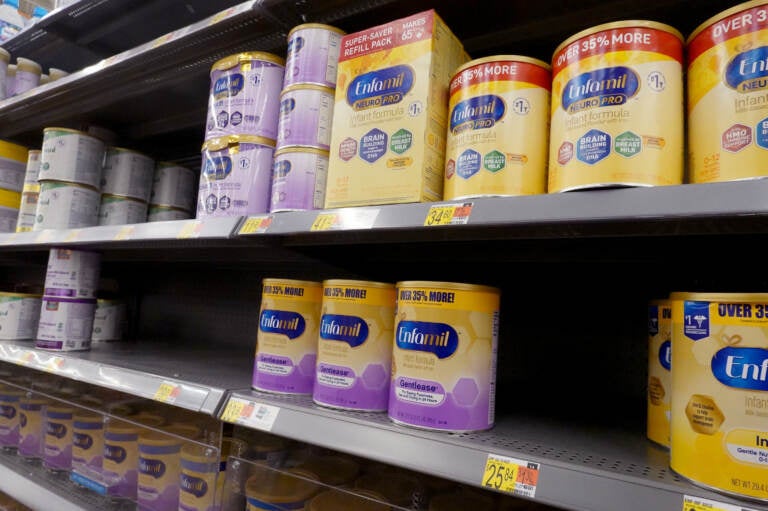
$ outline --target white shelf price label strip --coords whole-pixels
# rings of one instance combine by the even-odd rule
[[[540,469],[540,464],[523,460],[508,457],[494,454],[488,454],[481,482],[482,486],[506,493],[516,495],[525,496],[531,498],[535,497]]]
[[[740,505],[735,505],[713,501],[708,499],[686,495],[684,497],[682,511],[757,511],[756,509],[744,507]]]
[[[269,405],[255,402],[236,397],[231,397],[228,401],[226,406],[221,416],[222,421],[239,424],[266,431],[271,431],[280,409],[281,408]]]

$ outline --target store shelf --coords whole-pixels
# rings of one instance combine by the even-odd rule
[[[78,487],[69,481],[67,475],[54,474],[45,470],[40,463],[31,464],[13,453],[0,452],[0,490],[27,506],[36,510],[46,509],[60,511],[132,511],[136,509],[136,505],[126,501],[113,501],[83,488]]]
[[[210,415],[215,415],[223,401],[228,390],[239,386],[250,377],[250,366],[241,362],[252,355],[246,350],[241,351],[231,350],[220,353],[189,346],[175,346],[162,343],[112,343],[102,344],[84,352],[53,352],[35,349],[32,342],[1,342],[0,347],[0,360],[83,382],[121,391],[128,394],[165,403]]]
[[[286,235],[285,245],[328,243],[343,241],[385,241],[417,239],[421,241],[445,238],[448,232],[452,240],[490,237],[513,238],[559,238],[590,235],[642,236],[672,234],[712,234],[763,231],[768,221],[768,178],[748,181],[641,188],[602,189],[513,197],[479,198],[437,203],[420,203],[298,212],[285,212],[250,217],[237,229],[240,236]],[[449,224],[447,219],[435,220],[430,216],[431,212],[444,206],[456,211],[456,218]],[[315,223],[329,216],[330,221]]]
[[[593,511],[645,511],[649,509],[669,511],[682,509],[685,495],[699,497],[752,509],[753,503],[735,500],[688,483],[668,469],[668,453],[650,443],[642,434],[598,425],[585,427],[549,419],[539,419],[523,414],[517,417],[503,417],[490,431],[471,433],[450,433],[421,430],[395,424],[383,413],[346,412],[316,406],[307,396],[282,396],[250,390],[232,392],[224,411],[225,417],[233,410],[243,410],[237,419],[231,422],[314,444],[480,487],[489,454],[540,464],[534,500],[574,510]]]

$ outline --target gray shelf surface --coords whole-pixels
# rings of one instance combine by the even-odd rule
[[[149,399],[153,399],[186,409],[211,415],[216,415],[229,390],[239,386],[250,377],[250,367],[243,363],[245,353],[225,349],[212,355],[211,350],[179,345],[173,346],[158,342],[136,342],[104,343],[93,347],[90,351],[74,352],[65,352],[38,350],[31,341],[4,342],[0,343],[0,360],[22,366],[47,372],[75,380],[121,391],[133,395]],[[167,400],[162,392],[175,390],[176,396]]]
[[[54,474],[44,469],[40,463],[31,464],[15,454],[2,451],[0,455],[0,490],[27,506],[35,510],[78,511],[132,511],[136,510],[136,505],[127,501],[119,502],[99,495],[89,490],[77,486],[70,482],[66,474]]]
[[[648,441],[642,433],[630,433],[624,428],[584,427],[550,419],[539,419],[527,416],[499,418],[490,431],[471,433],[451,433],[422,430],[396,424],[389,420],[386,413],[349,412],[316,406],[308,396],[285,396],[250,390],[237,390],[229,397],[253,403],[256,410],[260,403],[279,408],[270,427],[255,427],[280,435],[480,487],[488,455],[492,454],[541,464],[534,500],[567,509],[585,511],[616,511],[619,502],[623,511],[681,511],[685,495],[757,510],[767,508],[751,502],[736,500],[694,485],[675,474],[668,467],[668,452]],[[236,421],[247,427],[249,422]]]

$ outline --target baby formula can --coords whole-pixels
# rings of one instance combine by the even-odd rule
[[[277,148],[289,146],[305,146],[318,148],[328,151],[330,146],[330,133],[333,116],[334,98],[334,89],[322,86],[309,84],[296,84],[284,88],[281,94],[277,141]]]
[[[125,301],[116,299],[97,299],[91,339],[94,342],[100,342],[117,341],[122,340],[128,317],[127,305]]]
[[[548,193],[603,187],[670,185],[683,183],[683,85],[682,72],[683,38],[677,30],[667,25],[645,20],[631,20],[603,24],[576,34],[565,41],[554,52],[552,64],[553,69]]]
[[[0,232],[14,232],[16,224],[18,223],[19,209],[21,198],[21,194],[11,191],[0,189]]]
[[[142,223],[146,222],[148,213],[148,206],[146,202],[130,197],[106,194],[102,194],[101,197],[98,219],[98,225],[120,225]]]
[[[20,399],[26,394],[22,390],[9,386],[0,386],[0,447],[5,451],[11,452],[16,450],[18,446],[20,437]]]
[[[73,183],[58,181],[41,181],[35,220],[32,230],[37,231],[47,229],[66,229],[96,226],[98,222],[98,216],[100,204],[100,192],[96,189]]]
[[[386,411],[389,397],[395,298],[395,288],[393,284],[355,280],[332,279],[324,281],[316,373],[312,399],[318,404],[345,409],[369,411]]]
[[[49,68],[48,71],[49,78],[51,82],[58,80],[64,77],[69,75],[70,74],[66,71],[61,69],[55,68]]]
[[[101,180],[101,193],[129,197],[145,202],[149,200],[153,183],[155,164],[154,160],[150,157],[137,151],[119,147],[109,146],[107,150]]]
[[[0,340],[23,340],[32,339],[35,337],[40,314],[41,302],[41,295],[23,293],[5,292],[0,292]]]
[[[28,148],[5,141],[0,140],[0,188],[17,192],[21,192],[25,181],[28,153]]]
[[[180,209],[165,206],[153,205],[149,205],[147,220],[149,222],[182,220],[193,218],[193,214],[188,211]]]
[[[217,475],[219,471],[219,457],[217,449],[207,445],[192,443],[185,443],[181,448],[179,490],[179,511],[214,511]]]
[[[334,88],[336,84],[341,39],[345,32],[333,26],[315,23],[306,23],[294,27],[288,34],[288,44],[285,75],[283,84],[284,88],[294,84],[316,84],[321,86]]]
[[[116,497],[124,498],[137,501],[138,473],[138,439],[141,428],[129,423],[112,419],[106,425],[104,431],[104,449],[102,463],[102,478],[107,490],[107,494]]]
[[[39,86],[42,70],[41,66],[36,62],[26,58],[20,57],[16,59],[16,76],[14,84],[14,94],[18,95]]]
[[[495,386],[500,296],[500,290],[492,287],[450,282],[409,281],[396,283],[397,293],[391,388],[389,402],[389,417],[396,423],[428,429],[452,431],[473,431],[489,429],[494,423]]]
[[[73,432],[73,417],[76,409],[68,406],[51,404],[45,410],[45,434],[43,456],[43,466],[52,471],[63,471],[67,472],[71,470],[72,460]]]
[[[28,154],[26,162],[23,184],[26,185],[38,185],[38,178],[41,162],[42,150],[28,150]]]
[[[449,96],[449,123],[447,137],[444,200],[488,196],[512,196],[544,193],[546,189],[550,106],[551,67],[543,61],[516,55],[501,55],[473,60],[458,68],[450,83]]]
[[[7,93],[6,97],[9,98],[15,96],[15,88],[16,68],[17,68],[16,64],[10,64],[7,66],[6,79],[6,89]]]
[[[274,142],[261,137],[241,135],[210,139],[205,142],[202,149],[203,157],[197,208],[197,218],[228,216],[243,216],[266,213],[269,205],[269,192],[274,152]]]
[[[672,382],[670,465],[674,471],[698,485],[737,497],[768,503],[768,490],[764,484],[768,469],[768,433],[765,426],[765,410],[768,405],[768,387],[765,376],[768,365],[768,294],[730,293],[672,293],[672,359],[674,363]]]
[[[689,178],[691,183],[701,183],[756,178],[768,176],[768,170],[763,163],[768,147],[768,73],[765,63],[768,53],[768,1],[749,1],[734,6],[709,19],[694,30],[687,40],[687,95]]]
[[[10,53],[7,50],[0,48],[0,100],[10,97],[8,94],[7,81],[7,72],[11,57]]]
[[[199,181],[197,173],[190,169],[170,162],[158,162],[155,168],[150,201],[151,205],[159,205],[189,211],[194,211],[196,195],[196,189]]]
[[[20,412],[19,425],[20,423],[19,436],[18,454],[25,459],[32,461],[41,459],[43,454],[43,438],[45,433],[44,424],[44,418],[45,408],[48,403],[48,401],[40,397],[25,395],[21,397],[19,404]]]
[[[648,333],[649,337],[648,344],[647,422],[646,436],[652,441],[664,447],[669,448],[670,423],[671,383],[671,347],[672,311],[671,302],[666,299],[657,299],[650,302],[648,306]]]
[[[96,304],[96,300],[88,299],[56,298],[43,297],[38,329],[35,344],[35,348],[59,351],[79,351],[91,349],[91,335]]]
[[[97,138],[80,131],[64,128],[52,127],[43,129],[42,153],[38,181],[51,180],[86,185],[96,190],[100,188],[105,152],[105,143]]]
[[[233,135],[252,135],[274,140],[277,136],[279,97],[283,82],[286,60],[273,54],[264,52],[246,52],[228,56],[213,64],[210,74],[210,91],[205,139]]]
[[[82,483],[95,482],[100,484],[102,464],[102,458],[104,450],[104,417],[100,414],[83,411],[79,411],[74,415],[73,422],[72,459],[72,472],[77,475],[73,479]],[[81,478],[85,478],[84,482]]]
[[[57,297],[95,299],[99,284],[101,256],[99,252],[89,250],[60,248],[55,247],[50,249],[45,276],[44,296],[49,297]]]
[[[155,511],[178,511],[179,505],[180,454],[183,440],[163,433],[152,431],[146,431],[140,435],[138,442],[139,461],[138,466],[138,504],[140,508]]]
[[[377,502],[367,495],[357,495],[343,491],[331,489],[326,489],[314,497],[307,505],[307,511],[391,511],[391,507],[383,503]]]
[[[246,501],[246,511],[260,511],[267,509],[303,510],[307,502],[316,494],[323,489],[323,486],[308,479],[305,474],[298,474],[291,471],[284,472],[276,472],[264,467],[256,466],[256,473],[247,480],[245,485]]]
[[[311,394],[314,382],[322,295],[322,282],[287,279],[265,278],[263,284],[252,387],[257,390],[294,394]]]
[[[28,232],[32,230],[34,226],[39,197],[40,185],[36,184],[25,184],[21,195],[21,199],[17,217],[16,232]]]
[[[299,147],[285,147],[276,151],[272,173],[272,189],[270,207],[270,212],[310,210],[322,209],[324,204],[328,167],[329,153],[320,149]]]

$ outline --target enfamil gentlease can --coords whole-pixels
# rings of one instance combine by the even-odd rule
[[[487,430],[494,425],[496,366],[500,296],[500,289],[490,287],[460,283],[419,281],[409,281],[396,283],[397,297],[395,315],[393,355],[388,415],[393,422],[422,428],[455,432]]]
[[[710,293],[672,293],[670,297],[672,305],[672,405],[670,449],[672,470],[696,484],[738,497],[768,502],[768,294]]]
[[[449,111],[449,123],[447,135],[446,163],[443,198],[447,200],[483,196],[509,196],[544,193],[546,189],[550,106],[551,70],[549,64],[535,59],[513,55],[501,55],[473,60],[459,68],[450,82]]]
[[[768,167],[765,163],[768,151],[768,1],[752,1],[740,4],[719,14],[702,24],[692,33],[687,42],[687,103],[690,182],[697,183],[735,180],[768,176]]]
[[[632,20],[604,24],[578,33],[561,44],[554,53],[552,65],[553,69],[548,187],[550,193],[601,187],[670,185],[683,183],[684,132],[683,113],[683,37],[674,27],[650,21]]]
[[[669,448],[671,405],[671,343],[672,313],[671,302],[666,299],[651,300],[648,306],[648,372],[647,395],[647,423],[646,432],[648,439],[664,447]]]

